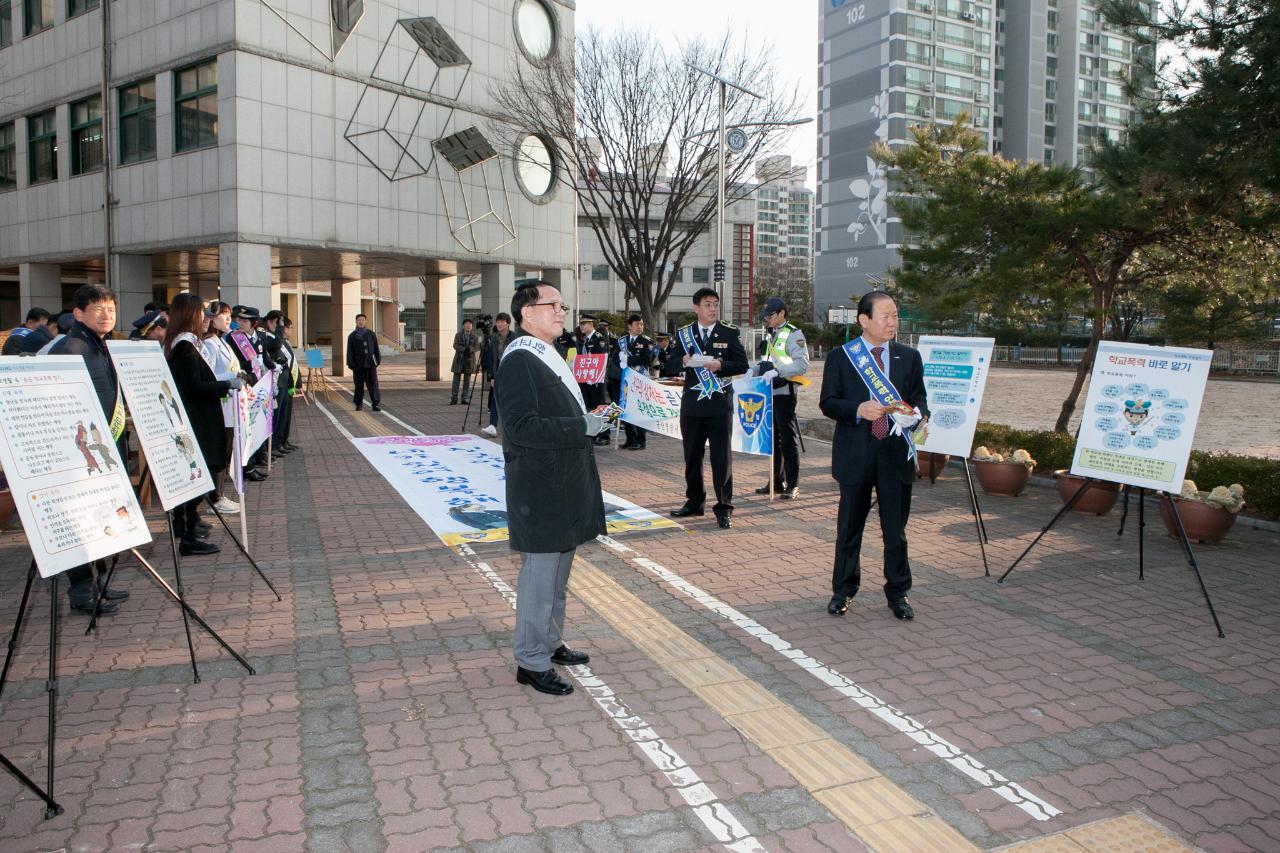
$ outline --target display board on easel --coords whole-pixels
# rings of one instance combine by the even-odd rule
[[[108,341],[108,350],[116,369],[122,391],[163,508],[169,512],[182,504],[205,495],[214,488],[207,463],[198,444],[184,405],[176,390],[175,384],[160,343],[152,341]]]
[[[917,444],[918,450],[967,458],[971,451],[986,382],[990,372],[994,338],[961,338],[923,335],[916,344],[923,362],[924,380],[930,411],[925,442]]]
[[[0,357],[0,458],[40,575],[45,578],[146,543],[152,539],[131,484],[125,462],[121,459],[83,358],[77,355],[34,358]]]

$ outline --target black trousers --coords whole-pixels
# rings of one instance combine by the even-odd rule
[[[774,415],[773,455],[774,481],[775,489],[788,489],[798,486],[799,450],[794,418],[797,402],[795,393],[773,397]]]
[[[604,384],[597,384],[591,385],[579,383],[579,387],[583,395],[584,402],[588,412],[595,408],[608,402],[606,398],[606,392]]]
[[[682,413],[680,420],[685,463],[686,495],[686,505],[698,509],[705,507],[706,493],[703,476],[703,461],[706,445],[710,442],[710,457],[712,472],[712,484],[716,500],[713,510],[717,515],[731,513],[733,509],[732,500],[733,490],[731,465],[732,411],[712,416],[695,416]]]
[[[377,367],[371,368],[361,368],[353,370],[354,384],[354,403],[356,407],[362,406],[367,386],[370,403],[375,406],[380,405],[380,393],[377,374]]]
[[[273,447],[279,447],[288,440],[291,427],[293,402],[293,397],[289,394],[288,390],[278,389],[273,425]]]
[[[860,555],[866,519],[869,513],[873,487],[878,497],[878,508],[884,546],[885,595],[891,601],[905,597],[912,586],[905,529],[910,514],[911,484],[901,482],[901,461],[894,457],[906,451],[902,440],[888,440],[880,442],[873,460],[869,460],[863,482],[853,485],[841,484],[832,584],[832,596],[852,596],[858,592],[861,578]]]

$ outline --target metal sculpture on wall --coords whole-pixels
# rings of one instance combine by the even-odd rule
[[[286,27],[301,38],[329,62],[335,61],[338,54],[363,16],[365,0],[258,0],[282,21]]]
[[[481,255],[495,252],[516,239],[506,178],[494,148],[475,125],[453,134],[449,129],[471,70],[471,60],[439,21],[432,16],[397,20],[383,45],[343,136],[390,183],[418,177],[436,180],[452,237],[467,250]],[[455,190],[447,186],[439,159],[444,157],[453,168]],[[499,212],[493,198],[494,183],[500,187],[505,204],[505,217]],[[457,219],[452,211],[459,205],[450,201],[451,190],[461,200],[462,216]],[[491,179],[490,168],[497,168],[497,179]],[[462,177],[467,171],[470,185]]]

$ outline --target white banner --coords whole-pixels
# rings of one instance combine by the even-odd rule
[[[755,455],[772,456],[774,417],[772,382],[758,377],[745,377],[732,381],[733,399],[733,417],[732,450]]]
[[[992,357],[994,338],[959,338],[922,335],[918,343],[924,367],[924,380],[931,417],[926,426],[927,436],[925,442],[917,442],[917,450],[967,457],[971,450]]]
[[[356,447],[446,545],[504,541],[509,538],[505,500],[505,465],[500,445],[468,434],[437,436],[390,436],[352,439]],[[615,535],[629,531],[679,527],[677,523],[614,495],[603,492],[608,532]]]
[[[679,421],[682,389],[677,386],[664,385],[653,380],[643,371],[625,368],[622,376],[620,405],[623,409],[620,420],[656,433],[675,438],[681,438]]]
[[[198,444],[160,343],[153,341],[107,341],[108,347],[134,427],[147,462],[157,494],[164,509],[168,512],[181,504],[207,494],[214,488],[206,461]]]
[[[31,357],[0,357],[0,460],[41,576],[47,578],[67,570],[151,541],[151,536],[131,485],[125,462],[121,460],[83,358],[77,355]]]
[[[1179,494],[1182,486],[1213,354],[1207,350],[1160,347],[1105,341],[1099,345],[1091,376],[1071,470],[1072,474]]]
[[[275,371],[269,371],[251,388],[242,389],[237,395],[239,418],[236,435],[240,443],[240,459],[243,464],[267,439],[271,434],[270,413],[274,398],[276,383]]]

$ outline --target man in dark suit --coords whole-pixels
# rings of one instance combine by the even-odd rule
[[[710,443],[713,489],[717,500],[713,510],[721,529],[732,527],[732,485],[731,456],[733,391],[728,379],[749,369],[747,357],[736,326],[717,321],[719,299],[714,289],[703,287],[693,294],[693,304],[696,321],[680,330],[663,371],[668,376],[684,374],[680,421],[685,462],[686,502],[670,514],[678,518],[703,515],[706,496],[703,474],[703,460],[706,444]],[[701,366],[695,360],[698,355],[707,359]]]
[[[876,291],[863,296],[857,309],[863,337],[827,357],[820,399],[820,411],[837,422],[832,445],[832,474],[841,487],[829,614],[842,616],[860,585],[860,550],[873,487],[877,495],[884,546],[885,595],[896,619],[911,619],[915,616],[906,596],[912,585],[905,532],[916,469],[904,435],[893,431],[895,423],[889,408],[873,395],[853,361],[868,352],[894,387],[888,391],[927,419],[928,413],[922,359],[917,350],[893,342],[898,327],[898,307],[888,294]]]
[[[609,351],[607,339],[595,329],[595,316],[583,313],[579,319],[579,331],[575,338],[575,346],[577,354],[607,355]],[[590,384],[578,383],[588,411],[608,402],[604,382]],[[606,430],[594,438],[594,444],[602,446],[610,444],[611,440],[610,432]]]
[[[616,371],[617,380],[611,379],[609,391],[611,399],[615,402],[620,402],[622,372],[624,368],[629,368],[643,373],[647,379],[653,358],[654,343],[644,334],[644,320],[640,315],[634,314],[627,318],[628,334],[619,338],[610,359],[610,372]],[[625,422],[623,426],[627,440],[621,445],[621,449],[640,450],[645,448],[647,432],[642,428]]]

